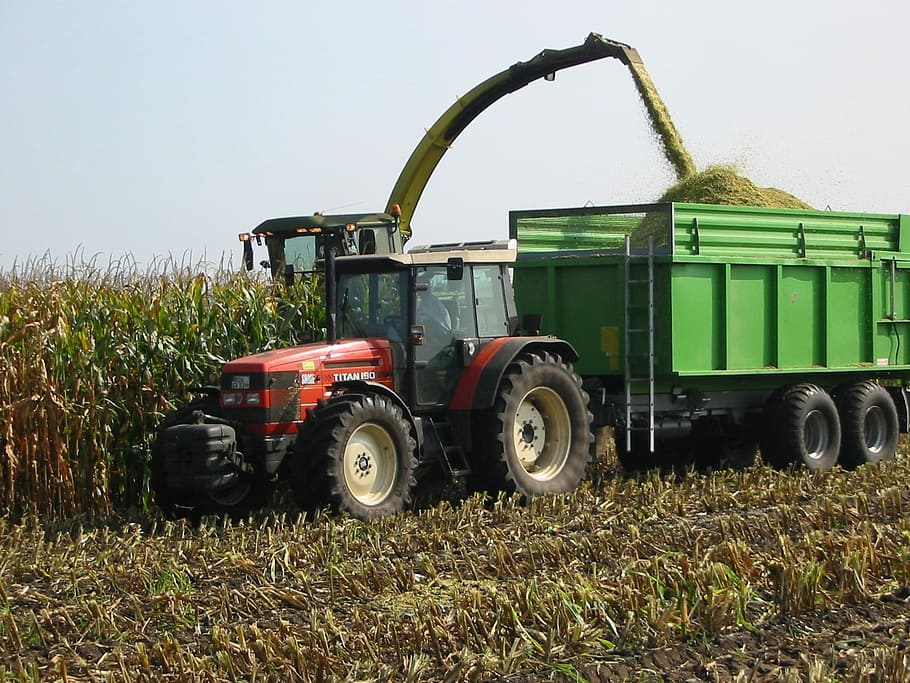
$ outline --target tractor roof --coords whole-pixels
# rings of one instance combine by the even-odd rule
[[[395,224],[395,218],[388,214],[382,213],[325,215],[317,213],[309,216],[273,218],[263,222],[253,230],[253,234],[274,235],[283,235],[312,232],[314,228],[320,228],[324,230],[343,229],[350,224],[359,228],[379,227],[386,228]]]
[[[461,259],[465,263],[510,263],[516,261],[517,245],[514,240],[491,240],[489,241],[454,243],[414,246],[405,253],[378,255],[363,255],[339,256],[336,261],[340,264],[349,265],[386,262],[407,265],[446,265],[451,258]]]

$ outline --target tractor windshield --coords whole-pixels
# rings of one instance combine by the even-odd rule
[[[338,339],[380,337],[401,343],[406,336],[408,273],[405,269],[385,272],[353,273],[341,273],[338,279],[337,302],[337,329]]]
[[[324,257],[324,251],[327,244],[335,248],[336,255],[344,255],[356,253],[356,245],[350,240],[346,240],[341,235],[336,236],[319,234],[301,234],[288,236],[283,234],[265,237],[270,258],[267,264],[270,268],[273,276],[277,277],[287,273],[287,268],[292,267],[294,274],[310,274],[321,269],[319,264]]]
[[[315,262],[317,257],[317,235],[301,235],[296,237],[286,238],[282,238],[284,253],[284,259],[285,265],[292,264],[296,273],[313,271]]]

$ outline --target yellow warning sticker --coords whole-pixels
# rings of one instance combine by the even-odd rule
[[[607,356],[610,369],[619,369],[619,330],[618,326],[601,326],[600,331],[601,351]]]

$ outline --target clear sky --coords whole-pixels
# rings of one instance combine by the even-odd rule
[[[178,260],[219,261],[225,251],[239,265],[237,235],[269,217],[336,211],[381,211],[405,161],[425,130],[460,94],[516,61],[529,59],[542,49],[576,46],[592,31],[637,47],[699,168],[715,163],[732,163],[758,184],[780,187],[819,208],[910,213],[910,53],[906,47],[910,5],[906,0],[800,0],[651,2],[507,0],[317,2],[313,0],[104,2],[94,1],[0,0],[0,269],[46,253],[53,259],[132,256],[141,264],[169,254]],[[674,180],[661,156],[627,71],[617,60],[605,60],[559,73],[554,83],[540,81],[501,100],[472,124],[443,159],[425,192],[413,222],[415,243],[506,237],[508,210],[654,201]]]

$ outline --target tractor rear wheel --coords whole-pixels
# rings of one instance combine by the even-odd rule
[[[568,492],[576,489],[585,475],[586,467],[592,456],[593,438],[591,430],[592,416],[588,408],[588,397],[581,386],[581,380],[568,363],[555,355],[529,353],[518,357],[504,372],[493,408],[482,420],[473,465],[483,479],[483,487],[490,491],[517,492],[528,496]]]
[[[331,399],[310,413],[308,420],[315,420],[311,429],[301,432],[294,457],[297,476],[295,490],[298,503],[305,509],[312,509],[327,504],[337,513],[347,513],[356,518],[364,520],[392,515],[401,511],[409,504],[415,483],[416,445],[410,425],[397,405],[385,396],[367,394],[345,394]]]
[[[874,463],[893,458],[896,451],[899,432],[897,411],[893,400],[887,390],[874,381],[863,381],[852,385],[837,393],[838,397],[836,401],[842,429],[842,438],[840,460],[845,467],[853,468],[866,463]]]

